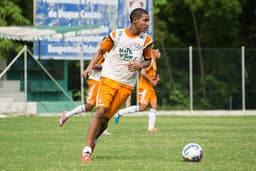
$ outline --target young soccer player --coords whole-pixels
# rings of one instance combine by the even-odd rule
[[[70,111],[64,111],[59,121],[59,126],[62,127],[67,120],[71,117],[77,114],[84,112],[91,111],[95,105],[96,103],[96,97],[99,85],[101,71],[102,69],[102,64],[104,61],[104,57],[102,56],[98,62],[93,66],[93,70],[91,75],[89,76],[88,83],[88,90],[86,98],[86,103],[82,105],[80,105],[76,107]],[[110,135],[111,133],[106,130],[102,133],[105,135]]]
[[[121,116],[128,114],[145,110],[145,109],[149,103],[151,106],[151,108],[148,114],[148,129],[146,129],[150,132],[154,132],[159,130],[155,127],[155,126],[157,107],[158,107],[157,100],[156,92],[155,92],[154,88],[157,84],[159,80],[159,76],[157,73],[157,67],[156,60],[160,58],[161,54],[159,50],[160,49],[153,49],[152,52],[153,56],[152,57],[151,63],[148,67],[141,70],[138,88],[139,92],[137,96],[140,105],[136,105],[128,107],[124,109],[119,110],[114,116],[114,120],[116,124],[118,123]]]
[[[146,32],[149,26],[149,22],[150,18],[148,12],[141,8],[135,8],[130,15],[131,24],[128,28],[120,29],[111,32],[102,42],[99,49],[91,60],[89,65],[83,73],[85,77],[91,74],[94,64],[99,60],[101,55],[108,51],[108,54],[105,58],[104,64],[102,69],[100,85],[97,96],[96,106],[97,108],[88,130],[86,144],[82,151],[81,160],[84,162],[91,162],[91,155],[98,139],[103,131],[107,128],[108,122],[130,95],[134,88],[136,81],[136,77],[137,71],[149,65],[151,60],[152,43],[152,39]]]

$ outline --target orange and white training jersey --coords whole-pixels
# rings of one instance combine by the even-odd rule
[[[127,29],[118,29],[118,30],[111,32],[109,36],[102,41],[101,46],[101,50],[105,51],[109,51],[105,58],[102,71],[101,76],[108,78],[126,85],[134,87],[136,82],[136,72],[130,72],[128,69],[128,63],[132,61],[137,61],[142,62],[140,61],[151,59],[152,55],[151,53],[152,49],[152,38],[145,33],[141,33],[140,35],[136,36],[129,33]]]
[[[157,66],[156,61],[152,59],[151,62],[151,64],[146,68],[146,72],[148,77],[153,80],[154,79],[156,78],[157,74]],[[152,86],[149,81],[144,78],[144,76],[140,76],[139,83],[139,87],[152,87]]]
[[[89,79],[94,79],[92,80],[100,81],[101,74],[102,70],[100,69],[93,69],[91,75],[90,73]],[[104,57],[103,56],[98,60],[97,64],[102,64],[104,61]]]

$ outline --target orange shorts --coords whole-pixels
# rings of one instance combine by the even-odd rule
[[[139,92],[137,97],[139,102],[140,103],[146,105],[147,105],[151,102],[157,102],[157,97],[154,89],[152,87],[150,88],[139,88]]]
[[[105,116],[109,119],[111,119],[113,115],[117,112],[123,103],[125,102],[132,92],[132,91],[134,88],[130,86],[125,85],[110,79],[106,78],[101,78],[101,79],[97,96],[96,107],[98,108],[102,107],[107,108],[107,113],[106,111]]]
[[[96,102],[96,98],[99,85],[99,81],[93,80],[94,79],[89,79],[88,82],[88,86],[87,95],[85,100],[87,104],[92,104],[90,105],[95,106]]]

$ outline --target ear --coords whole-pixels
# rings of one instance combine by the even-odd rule
[[[138,20],[135,16],[133,19],[133,23],[136,23]]]

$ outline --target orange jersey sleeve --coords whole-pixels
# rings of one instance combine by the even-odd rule
[[[114,32],[111,32],[108,36],[104,38],[100,45],[100,49],[105,52],[110,51],[114,45],[113,37],[114,38],[116,34],[116,31],[112,31]]]
[[[145,60],[150,59],[152,58],[152,43],[153,45],[152,38],[151,37],[147,35],[144,45],[145,49],[144,47],[144,52],[143,53],[144,59],[147,59]]]

